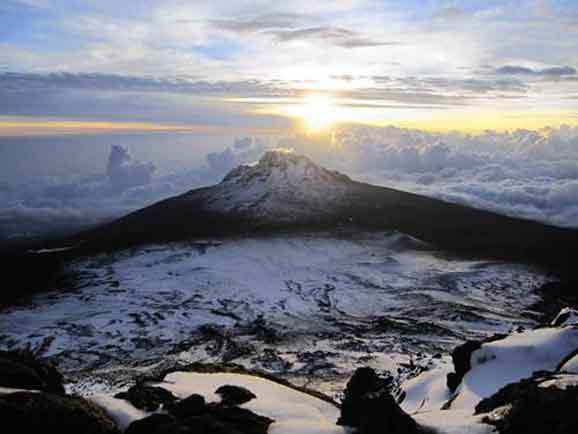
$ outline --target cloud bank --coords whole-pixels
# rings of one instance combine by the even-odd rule
[[[217,182],[232,168],[255,161],[270,147],[284,147],[308,155],[320,164],[346,173],[356,179],[426,195],[479,208],[556,225],[578,227],[578,127],[551,128],[538,131],[519,130],[509,133],[490,131],[476,135],[460,133],[434,133],[394,127],[344,127],[335,132],[330,139],[297,135],[269,142],[257,137],[238,138],[222,150],[208,153],[204,164],[194,168],[157,173],[154,162],[140,162],[123,146],[113,146],[101,172],[71,179],[51,178],[34,179],[29,182],[0,183],[0,238],[31,236],[65,233],[117,217],[162,199]]]
[[[489,131],[480,135],[469,135],[457,133],[439,134],[391,127],[387,128],[356,128],[342,131],[334,138],[344,160],[334,163],[342,168],[349,166],[349,171],[366,180],[480,208],[563,226],[578,226],[578,128],[564,127],[554,129],[545,129],[539,132],[520,130],[509,133],[500,133]]]

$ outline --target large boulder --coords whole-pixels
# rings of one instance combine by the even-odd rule
[[[220,404],[208,404],[208,413],[204,416],[216,421],[218,425],[223,425],[228,429],[224,432],[237,432],[241,434],[266,434],[270,425],[274,421],[267,417],[256,414],[248,409],[231,406],[227,406]],[[189,424],[192,428],[196,428],[191,422],[194,418],[188,419]]]
[[[171,414],[179,418],[185,418],[193,416],[197,416],[206,412],[206,405],[205,398],[201,395],[197,394],[193,394],[188,397],[182,400],[178,401],[174,403],[168,404],[167,409]]]
[[[231,406],[240,405],[250,401],[251,400],[256,398],[256,395],[247,389],[243,387],[231,385],[223,385],[218,388],[215,393],[220,396],[223,404]]]
[[[341,415],[336,424],[355,428],[358,434],[410,434],[425,433],[424,429],[418,425],[416,421],[403,411],[387,389],[388,383],[377,375],[372,368],[359,368],[348,382],[341,410]]]
[[[27,351],[0,351],[0,386],[9,388],[31,390],[35,390],[57,394],[64,394],[63,377],[53,365],[46,361],[40,359],[31,352]]]
[[[136,408],[150,412],[155,411],[159,408],[161,404],[166,404],[171,403],[177,400],[177,397],[165,389],[158,387],[149,386],[142,384],[138,384],[128,389],[126,392],[121,392],[115,395],[115,398],[127,400]]]
[[[455,391],[461,382],[466,373],[471,369],[471,357],[472,353],[481,348],[482,344],[491,342],[505,338],[507,334],[496,334],[488,338],[480,341],[474,340],[469,340],[453,349],[451,356],[454,366],[454,372],[447,374],[446,385],[451,392],[455,392]]]
[[[528,379],[505,386],[492,396],[481,401],[475,408],[477,414],[489,413],[482,421],[494,426],[499,434],[566,434],[578,432],[578,414],[576,410],[578,403],[578,375],[554,375],[545,377]]]
[[[188,434],[190,431],[188,427],[183,425],[173,416],[165,414],[154,414],[143,419],[135,421],[125,430],[124,434]]]
[[[79,397],[58,395],[46,393],[26,392],[19,392],[0,396],[0,420],[4,428],[11,427],[5,432],[36,433],[81,434],[119,434],[114,422],[103,410]]]
[[[202,396],[194,394],[183,400],[169,405],[168,409],[170,414],[160,415],[156,414],[134,422],[126,429],[125,434],[266,434],[270,425],[273,421],[272,419],[256,414],[250,410],[220,403],[214,403],[206,404]]]

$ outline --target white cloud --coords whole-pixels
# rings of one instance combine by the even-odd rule
[[[233,146],[225,148],[222,152],[212,152],[207,155],[207,163],[212,173],[219,174],[224,174],[240,164],[245,164],[259,159],[267,147],[264,142],[257,138],[246,137],[235,139]]]
[[[342,148],[341,161],[333,164],[357,176],[369,181],[511,215],[533,219],[557,225],[578,226],[578,128],[564,127],[557,129],[546,129],[540,132],[518,131],[511,133],[488,132],[481,135],[469,135],[454,133],[432,133],[388,127],[384,128],[362,128],[348,129],[337,135],[337,146]]]
[[[479,136],[454,133],[434,133],[391,127],[381,128],[351,127],[337,131],[331,142],[313,137],[293,136],[272,144],[252,137],[239,138],[221,151],[207,154],[205,166],[193,169],[153,173],[154,164],[135,161],[126,148],[113,147],[107,172],[64,180],[48,178],[30,178],[28,183],[3,183],[0,187],[0,237],[17,234],[45,234],[68,231],[116,217],[166,198],[201,186],[216,183],[234,166],[255,162],[267,148],[279,145],[310,156],[320,164],[345,172],[353,178],[515,216],[533,219],[553,224],[578,227],[578,128],[565,127],[538,132],[518,131],[511,133],[487,132]]]
[[[62,233],[70,233],[120,216],[168,197],[182,193],[192,188],[200,186],[203,180],[214,180],[208,170],[202,169],[170,173],[154,177],[155,166],[150,162],[141,162],[134,159],[126,147],[112,146],[105,172],[89,175],[68,177],[64,180],[60,177],[36,177],[29,175],[27,183],[15,182],[6,182],[0,186],[0,238],[40,236],[57,236]]]
[[[155,169],[154,163],[146,162],[142,162],[134,160],[127,148],[119,145],[112,146],[108,161],[107,170],[107,175],[112,186],[115,190],[124,191],[130,188],[139,186],[149,184]]]

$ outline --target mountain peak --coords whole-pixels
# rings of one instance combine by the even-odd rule
[[[348,176],[321,167],[307,157],[285,150],[272,150],[265,153],[258,162],[251,165],[242,165],[232,170],[223,178],[222,182],[205,193],[204,201],[208,209],[223,212],[235,212],[256,217],[269,218],[279,221],[293,220],[330,211],[340,203],[340,199],[347,191],[352,183]]]
[[[306,156],[296,154],[292,151],[283,149],[277,149],[265,152],[258,162],[250,165],[242,165],[230,171],[224,178],[222,183],[236,183],[244,185],[256,182],[267,182],[272,187],[281,184],[290,184],[296,189],[303,183],[322,182],[350,182],[350,179],[345,175],[321,167],[316,164]]]

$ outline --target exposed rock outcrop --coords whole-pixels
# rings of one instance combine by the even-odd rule
[[[453,350],[451,355],[454,366],[454,372],[448,374],[446,383],[448,388],[451,392],[455,392],[455,391],[461,382],[466,373],[471,369],[471,354],[482,347],[481,346],[485,343],[491,342],[505,338],[508,335],[502,334],[497,334],[482,341],[466,341],[465,343],[458,346]]]
[[[270,425],[273,421],[272,419],[259,415],[247,409],[237,407],[231,403],[207,403],[201,395],[194,394],[182,400],[168,404],[169,414],[155,414],[132,423],[126,430],[126,434],[184,434],[188,433],[211,434],[266,434]],[[249,395],[256,396],[246,389],[243,388],[243,395],[246,399]],[[234,386],[223,386],[228,389]]]
[[[482,421],[496,427],[498,434],[565,434],[578,432],[578,412],[576,412],[576,406],[578,402],[578,375],[551,375],[523,380],[517,383],[509,384],[490,397],[482,400],[475,408],[477,414],[490,413]]]
[[[240,405],[250,401],[257,396],[247,389],[243,387],[231,385],[223,385],[218,388],[215,393],[219,395],[222,400],[222,404],[228,406]]]
[[[3,427],[11,427],[7,432],[34,433],[81,434],[119,434],[114,422],[102,409],[79,397],[71,396],[63,396],[47,393],[25,392],[18,392],[0,396],[0,418]]]
[[[381,378],[370,368],[359,368],[348,382],[341,410],[341,415],[336,424],[355,428],[358,434],[415,434],[428,432],[418,425],[416,421],[401,409],[388,390],[386,381]]]
[[[171,403],[177,400],[177,397],[170,392],[162,388],[149,386],[141,384],[137,384],[126,391],[116,394],[115,398],[127,400],[136,408],[147,411],[155,411],[163,404]]]
[[[53,365],[46,361],[40,359],[31,352],[27,351],[0,351],[0,386],[17,389],[34,390],[59,394],[64,394],[63,377],[60,373]]]

